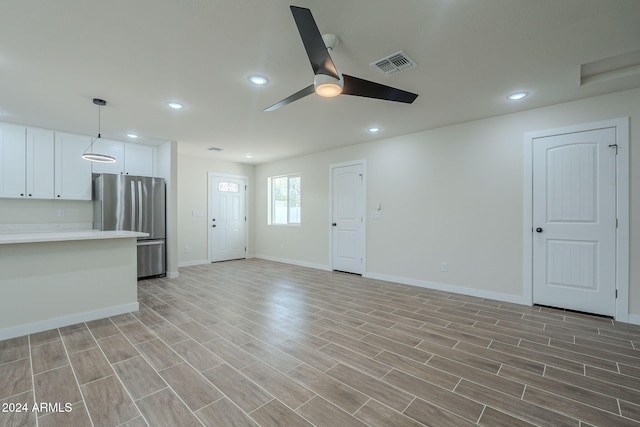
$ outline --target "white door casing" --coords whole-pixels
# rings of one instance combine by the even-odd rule
[[[246,177],[238,177],[234,176],[209,174],[209,194],[208,225],[209,261],[213,262],[246,258]]]
[[[365,252],[365,225],[364,221],[365,209],[364,197],[365,189],[364,161],[350,163],[331,166],[331,269],[358,274],[364,274]]]
[[[524,286],[525,296],[530,295],[530,303],[546,305],[612,316],[624,322],[628,316],[628,118],[525,134],[525,209]]]

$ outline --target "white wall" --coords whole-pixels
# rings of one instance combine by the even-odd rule
[[[442,285],[446,288],[517,301],[522,297],[523,215],[523,135],[527,132],[627,116],[631,116],[631,231],[630,314],[640,315],[640,265],[632,262],[640,253],[640,197],[637,184],[640,178],[640,148],[640,134],[633,132],[633,125],[640,122],[640,90],[636,89],[528,111],[506,115],[281,161],[256,167],[255,228],[256,256],[327,268],[329,264],[329,164],[366,158],[367,166],[367,216],[382,203],[383,220],[367,220],[367,276],[396,279],[409,283]],[[295,172],[302,173],[302,225],[298,227],[267,226],[266,177]],[[440,272],[440,261],[448,261],[449,272]]]
[[[86,229],[91,229],[93,221],[93,203],[89,201],[14,199],[6,199],[0,198],[0,232],[13,232],[30,229],[32,231],[40,229],[44,231],[58,228],[63,229],[71,229],[75,228]],[[64,217],[58,216],[59,210],[64,210]]]
[[[247,198],[247,229],[249,238],[248,247],[248,252],[250,256],[254,247],[253,234],[253,221],[254,167],[249,165],[183,154],[178,151],[178,185],[177,206],[178,228],[178,264],[182,266],[208,262],[208,250],[207,246],[208,232],[207,206],[208,198],[208,172],[248,177],[248,187]],[[199,217],[191,215],[194,210],[203,212],[203,216]]]

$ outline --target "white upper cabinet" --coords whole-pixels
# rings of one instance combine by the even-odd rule
[[[116,162],[112,163],[92,162],[92,173],[122,174],[124,170],[124,163],[125,159],[124,148],[124,143],[119,141],[114,141],[106,139],[101,139],[94,143],[93,149],[92,151],[102,154],[110,155],[116,159]]]
[[[153,169],[155,153],[155,147],[147,145],[137,144],[125,144],[125,174],[141,176],[153,176]]]
[[[79,135],[55,132],[55,199],[80,200],[91,200],[91,176],[92,170],[91,162],[81,158],[84,152],[91,143],[91,137]]]
[[[82,159],[82,155],[91,144],[93,137],[0,122],[0,198],[18,198],[72,200],[92,200],[91,172],[99,173],[126,174],[140,176],[153,176],[157,150],[154,146],[101,139],[94,142],[92,151],[113,156],[116,163],[98,163]]]
[[[94,145],[94,151],[110,155],[116,158],[116,163],[93,163],[93,173],[100,173],[123,174],[141,176],[153,176],[153,169],[155,153],[155,147],[147,145],[130,143],[108,140],[100,140],[100,142]]]
[[[20,198],[25,197],[26,161],[25,163],[26,147],[26,127],[12,124],[0,123],[0,197],[11,198]]]
[[[15,198],[52,199],[54,192],[54,132],[52,131],[4,123],[0,123],[0,150],[1,154],[0,163],[0,197]]]
[[[27,128],[26,133],[26,198],[49,199],[54,199],[54,132],[50,130],[31,128]]]

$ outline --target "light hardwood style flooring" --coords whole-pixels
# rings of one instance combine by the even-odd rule
[[[565,426],[640,426],[640,327],[598,317],[541,307],[530,307],[367,279],[350,274],[321,271],[254,259],[183,268],[178,279],[153,279],[139,282],[140,312],[75,325],[0,342],[0,410],[0,426],[332,426]],[[33,404],[51,403],[40,411],[33,411]],[[26,404],[27,412],[16,412],[15,404]]]

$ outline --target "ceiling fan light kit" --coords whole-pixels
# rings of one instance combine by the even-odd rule
[[[340,79],[337,79],[332,76],[321,74],[319,74],[314,77],[314,86],[316,94],[323,97],[333,97],[337,96],[342,92],[344,84],[344,80],[340,74]]]
[[[100,112],[100,108],[106,105],[106,101],[98,98],[94,98],[93,103],[98,106],[98,133],[96,138],[92,139],[91,144],[87,148],[82,155],[83,159],[94,162],[107,163],[112,163],[116,162],[115,157],[105,154],[95,153],[91,151],[94,145],[101,137],[100,126],[101,128]]]
[[[344,75],[337,70],[331,58],[330,53],[339,42],[338,36],[331,34],[321,35],[310,9],[293,6],[289,6],[304,46],[314,74],[314,83],[282,100],[266,108],[265,111],[273,111],[313,93],[326,97],[334,97],[341,94],[412,104],[419,95],[413,93],[348,75]]]

